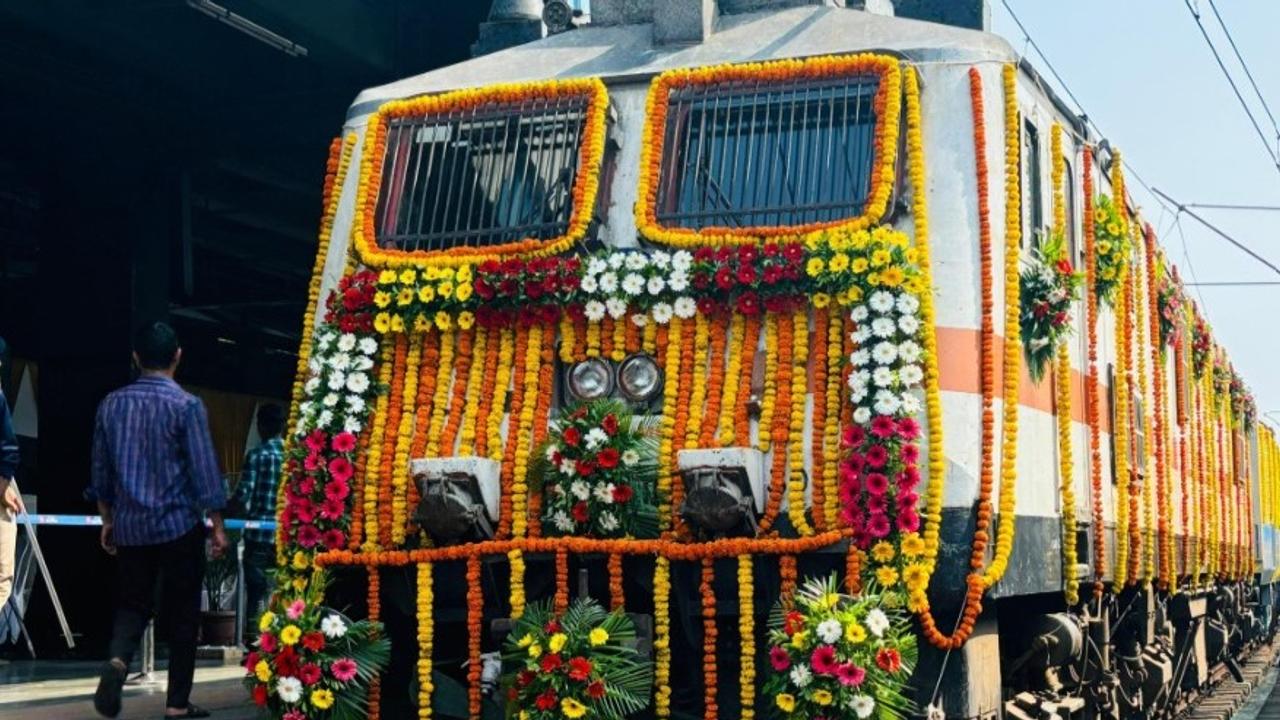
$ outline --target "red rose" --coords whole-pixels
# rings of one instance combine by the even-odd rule
[[[723,290],[727,290],[732,288],[734,284],[734,277],[732,271],[727,267],[720,267],[715,274],[715,282],[718,287]]]
[[[789,260],[794,263],[802,260],[804,256],[804,252],[802,246],[797,243],[791,243],[783,247],[783,255]]]
[[[559,654],[552,653],[542,656],[540,662],[540,666],[543,672],[551,673],[560,668],[562,664],[562,660]]]
[[[538,709],[544,711],[548,711],[554,709],[558,703],[558,698],[553,688],[549,688],[537,697],[535,703]]]
[[[526,295],[530,299],[539,299],[544,293],[544,289],[541,283],[537,282],[526,283],[524,290]]]
[[[526,687],[532,683],[536,677],[534,672],[526,669],[519,672],[516,679],[516,683],[517,687],[522,688]]]
[[[757,274],[753,265],[743,265],[738,270],[736,277],[739,283],[746,285],[750,285],[755,283],[757,279]],[[768,271],[766,268],[766,278]]]
[[[606,689],[603,680],[598,680],[587,686],[587,696],[594,700],[598,700],[604,697],[606,693]]]
[[[617,467],[619,460],[619,454],[617,450],[613,448],[604,448],[597,456],[596,460],[600,468],[607,469],[611,469]]]
[[[325,637],[321,632],[313,631],[305,634],[301,640],[303,647],[312,652],[320,652],[325,646]]]
[[[619,485],[614,487],[612,494],[614,502],[620,504],[628,502],[633,496],[633,491],[630,485]]]
[[[1073,268],[1069,260],[1064,258],[1058,261],[1057,266],[1058,271],[1062,274],[1067,275],[1071,274],[1073,272]]]
[[[793,635],[804,627],[804,617],[800,612],[792,610],[786,614],[784,622],[784,632],[788,635]]]
[[[580,501],[574,505],[571,512],[574,520],[580,523],[586,523],[589,519],[589,511],[587,503],[584,501]]]
[[[580,657],[573,657],[568,664],[568,674],[571,679],[581,682],[588,680],[592,670],[592,664],[588,659]]]
[[[758,298],[754,292],[747,292],[739,296],[736,302],[736,308],[739,313],[745,315],[755,315],[759,313],[759,303]]]
[[[587,460],[581,460],[577,462],[576,467],[578,474],[584,477],[590,476],[596,470],[596,465],[594,462]]]
[[[702,246],[697,249],[694,254],[694,260],[698,262],[707,262],[714,259],[714,249],[708,246]]]
[[[887,672],[898,672],[901,668],[901,658],[899,652],[891,648],[884,648],[877,652],[875,660],[877,665],[883,670]]]
[[[563,430],[562,437],[565,444],[571,447],[578,447],[581,441],[581,434],[575,427],[570,427]]]
[[[609,413],[601,420],[601,426],[605,433],[611,436],[617,433],[619,426],[617,417],[613,413]]]
[[[252,691],[252,698],[254,703],[259,706],[264,706],[268,703],[269,695],[267,686],[259,684],[260,685],[255,685]]]

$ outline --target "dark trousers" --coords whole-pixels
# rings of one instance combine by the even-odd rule
[[[163,544],[138,546],[119,546],[118,551],[118,581],[116,611],[110,650],[112,657],[130,663],[153,612],[158,581],[162,622],[158,628],[160,637],[167,637],[169,648],[167,707],[187,708],[193,681],[200,614],[200,595],[205,563],[204,526],[198,525],[183,536]]]
[[[274,543],[246,540],[244,554],[244,578],[246,593],[246,633],[256,629],[257,625],[256,621],[261,609],[259,605],[268,599],[268,571],[275,566],[276,552]]]

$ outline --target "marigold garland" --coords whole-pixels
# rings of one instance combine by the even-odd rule
[[[819,532],[827,529],[828,485],[826,474],[826,445],[836,433],[836,424],[827,422],[828,325],[830,316],[829,307],[814,310],[813,347],[813,411],[810,448],[812,476],[810,480],[812,527]],[[833,470],[838,464],[831,462]],[[801,389],[801,399],[805,395]]]
[[[527,603],[524,584],[525,576],[525,565],[522,551],[518,549],[513,549],[507,552],[510,571],[510,579],[509,602],[511,606],[511,612],[513,619],[523,616]]]
[[[614,320],[612,327],[612,340],[608,354],[613,362],[620,362],[625,359],[628,347],[628,339],[631,335],[631,329],[634,328],[634,324],[626,318]]]
[[[451,330],[440,332],[440,353],[431,412],[427,433],[427,443],[424,452],[426,457],[439,457],[452,454],[452,447],[443,447],[442,440],[446,422],[450,416],[450,392],[454,384],[454,369],[460,364],[455,362],[455,348],[462,333]],[[464,378],[459,373],[458,382],[462,382]]]
[[[567,547],[561,546],[555,551],[555,577],[554,612],[558,615],[563,613],[568,607],[570,597],[569,556]]]
[[[654,78],[648,93],[635,208],[637,229],[648,239],[665,244],[683,246],[698,244],[718,245],[757,244],[763,238],[800,235],[833,228],[861,229],[880,219],[885,213],[892,190],[897,153],[901,92],[901,73],[898,59],[887,55],[857,54],[669,70]],[[871,182],[863,214],[853,218],[791,226],[730,228],[718,227],[696,230],[661,226],[656,217],[657,189],[664,150],[669,98],[672,92],[683,88],[710,85],[727,86],[736,82],[755,83],[765,82],[792,83],[813,79],[828,80],[833,77],[853,77],[872,74],[880,78],[873,103],[877,119],[874,132]]]
[[[742,358],[745,351],[744,337],[746,333],[747,317],[740,313],[732,313],[729,322],[728,336],[724,345],[726,367],[722,382],[722,396],[719,403],[718,421],[713,431],[715,444],[722,447],[734,445],[738,414],[738,397],[742,384]],[[710,445],[710,440],[704,444]]]
[[[653,584],[654,624],[654,653],[655,657],[654,676],[655,685],[654,692],[655,717],[662,718],[670,717],[670,705],[672,690],[670,683],[671,650],[670,603],[671,588],[670,579],[670,562],[668,558],[660,556],[656,559]]]
[[[599,168],[604,148],[608,99],[604,84],[597,78],[572,78],[525,83],[509,83],[395,100],[383,104],[368,118],[356,193],[356,206],[352,227],[352,244],[362,263],[372,267],[402,267],[453,266],[501,256],[544,256],[556,254],[568,249],[586,234],[594,212],[599,179]],[[506,244],[478,248],[468,245],[433,251],[405,251],[380,248],[377,242],[375,217],[386,154],[388,125],[396,119],[439,115],[515,105],[532,101],[549,101],[564,98],[580,98],[586,101],[583,135],[579,143],[578,167],[572,189],[572,208],[565,233],[558,237],[545,240],[529,238]]]
[[[1136,366],[1138,370],[1138,394],[1146,401],[1141,405],[1142,416],[1135,419],[1150,434],[1154,428],[1152,411],[1153,383],[1156,378],[1154,367],[1149,364],[1146,351],[1150,339],[1152,349],[1158,346],[1158,337],[1148,338],[1150,297],[1147,292],[1146,280],[1151,258],[1146,255],[1145,245],[1139,245],[1137,252],[1137,261],[1130,276],[1134,287],[1134,317],[1137,325]],[[1146,441],[1142,457],[1137,459],[1142,469],[1140,502],[1143,514],[1141,534],[1142,550],[1141,578],[1144,586],[1148,586],[1155,577],[1155,513],[1153,501],[1153,485],[1156,479],[1153,467],[1159,452],[1151,452],[1151,446],[1158,444],[1158,439]],[[1139,232],[1136,221],[1133,226],[1135,233]]]
[[[1147,565],[1149,544],[1145,537],[1147,514],[1147,505],[1145,495],[1149,493],[1148,455],[1144,452],[1142,458],[1135,455],[1130,473],[1130,532],[1129,583],[1148,582]],[[1146,365],[1142,351],[1145,346],[1145,324],[1141,313],[1145,304],[1142,291],[1142,284],[1137,280],[1141,276],[1140,257],[1136,257],[1134,266],[1128,274],[1126,283],[1129,293],[1127,322],[1130,326],[1129,332],[1132,339],[1129,345],[1130,361],[1136,376],[1132,382],[1132,397],[1144,399],[1148,397]],[[1148,402],[1141,405],[1135,402],[1130,406],[1133,412],[1132,427],[1148,427]],[[1136,453],[1138,446],[1131,441],[1130,448]]]
[[[779,342],[779,316],[773,313],[765,313],[764,320],[765,350],[764,355],[764,385],[760,400],[760,409],[758,421],[758,448],[763,452],[769,452],[771,447],[773,422],[775,410],[776,397],[778,392],[777,377]]]
[[[371,432],[359,433],[353,477],[352,492],[352,520],[348,535],[348,548],[353,551],[359,550],[363,535],[363,522],[366,500],[365,492],[367,487],[364,481],[366,474],[366,463]]]
[[[658,322],[647,322],[642,329],[642,337],[641,350],[652,357],[656,353],[657,347],[656,339],[659,326]]]
[[[1071,376],[1068,347],[1065,342],[1058,345],[1056,364],[1055,390],[1057,395],[1055,406],[1058,430],[1060,488],[1062,507],[1063,563],[1064,595],[1068,605],[1073,607],[1079,600],[1078,588],[1079,583],[1076,571],[1077,564],[1073,450],[1072,444],[1071,395]]]
[[[532,447],[540,447],[547,436],[552,398],[554,363],[554,331],[548,326],[543,328],[539,341],[540,352],[538,357],[539,363],[537,370],[537,398],[533,407],[532,426]],[[542,497],[541,493],[531,493],[528,502],[528,532],[531,537],[541,537]]]
[[[380,393],[377,397],[370,427],[367,431],[370,437],[368,451],[366,455],[366,471],[362,496],[364,500],[364,511],[365,551],[375,551],[381,548],[378,507],[385,501],[384,507],[389,507],[389,497],[385,498],[381,497],[383,485],[380,473],[382,466],[381,460],[385,430],[387,425],[389,398],[388,394]],[[393,366],[394,349],[391,344],[383,342],[381,349],[381,357],[378,370],[379,386],[386,386],[390,384]]]
[[[682,343],[670,339],[682,337],[683,320],[674,316],[669,326],[659,333],[657,356],[665,359],[664,372],[667,379],[664,384],[662,414],[659,427],[659,452],[656,483],[658,510],[658,527],[664,531],[671,526],[673,508],[672,503],[672,470],[678,409],[676,404],[682,384],[681,371]]]
[[[723,420],[721,416],[723,397],[726,386],[736,387],[736,383],[726,383],[726,357],[729,343],[727,326],[724,318],[715,318],[709,324],[709,355],[710,365],[705,391],[706,405],[698,438],[698,447],[715,447],[717,431]],[[738,321],[736,312],[728,325]]]
[[[377,478],[379,507],[392,509],[390,522],[382,522],[379,533],[379,542],[384,546],[392,545],[395,534],[395,496],[404,483],[403,474],[397,471],[397,452],[403,407],[403,389],[405,381],[405,366],[407,362],[407,337],[400,333],[390,342],[393,349],[385,426]]]
[[[402,409],[416,399],[421,353],[421,343],[411,342],[404,336],[398,336],[397,341],[397,357],[402,343],[407,346],[400,413],[394,458],[393,479],[393,494],[391,508],[391,544],[402,545],[405,541],[409,519],[408,504],[408,486],[412,484],[408,476],[414,414]]]
[[[1157,255],[1154,230],[1147,224],[1144,233],[1144,245],[1146,256],[1146,274],[1150,347],[1150,364],[1152,369],[1153,403],[1153,420],[1156,496],[1156,510],[1159,514],[1155,538],[1158,549],[1160,587],[1164,590],[1176,592],[1176,578],[1170,522],[1172,503],[1167,487],[1165,407],[1166,377],[1160,341],[1160,314],[1158,310],[1158,296],[1156,279]]]
[[[1087,361],[1085,406],[1089,448],[1089,468],[1092,493],[1092,514],[1094,582],[1093,593],[1095,598],[1100,598],[1104,591],[1103,579],[1106,573],[1106,544],[1099,409],[1101,401],[1098,379],[1098,296],[1092,289],[1096,287],[1097,261],[1094,248],[1095,238],[1093,223],[1087,221],[1083,223],[1086,282],[1085,305],[1087,336]],[[1093,148],[1087,144],[1083,150],[1082,182],[1085,207],[1093,207]]]
[[[587,324],[585,336],[585,356],[593,358],[600,357],[602,353],[602,341],[603,321],[601,322],[591,322]]]
[[[427,562],[417,565],[417,633],[418,649],[417,672],[419,682],[418,705],[418,720],[429,720],[432,716],[432,698],[434,689],[432,660],[434,628],[433,611],[434,596],[432,563]]]
[[[472,359],[458,365],[457,374],[463,389],[461,411],[457,413],[458,452],[458,456],[473,456],[477,430],[477,419],[484,403],[483,398],[492,396],[492,386],[484,386],[485,376],[491,369],[485,364],[489,360],[490,348],[497,342],[490,342],[491,334],[496,341],[497,332],[488,327],[477,327],[472,330],[473,337],[470,355]],[[443,444],[447,447],[452,444],[447,437]],[[463,364],[468,367],[464,379]],[[459,347],[458,354],[462,354],[463,350]],[[455,401],[460,394],[455,392]]]
[[[692,396],[695,379],[698,373],[695,363],[695,353],[696,321],[690,319],[680,323],[679,344],[680,353],[677,376],[678,380],[674,423],[672,427],[673,450],[685,447],[687,435],[692,424]],[[683,531],[683,524],[679,515],[679,510],[683,502],[684,492],[682,477],[677,473],[669,473],[669,494],[672,511],[672,530],[678,534]]]
[[[825,409],[824,421],[821,425],[824,435],[823,443],[834,459],[839,453],[840,413],[843,397],[845,356],[842,351],[844,338],[844,313],[835,308],[828,308],[827,331]],[[839,508],[838,495],[838,462],[830,461],[815,466],[821,469],[825,496],[828,500],[824,508],[825,529],[837,527]]]
[[[608,558],[608,568],[610,595],[610,606],[612,610],[620,610],[625,608],[625,594],[623,580],[623,556],[619,554],[611,554]]]
[[[615,337],[615,327],[619,321],[617,321],[611,316],[606,315],[599,323],[600,329],[599,345],[601,357],[614,360],[615,350],[614,351]]]
[[[514,489],[516,446],[518,439],[518,428],[513,424],[519,422],[525,395],[525,371],[527,360],[529,327],[522,323],[516,327],[512,341],[512,378],[510,418],[513,425],[509,428],[505,450],[500,450],[501,444],[500,428],[502,412],[491,414],[490,437],[490,446],[494,452],[502,452],[500,514],[497,537],[509,537],[512,533],[517,500]],[[523,513],[525,500],[521,499],[520,504]]]
[[[753,720],[755,716],[755,680],[756,676],[755,657],[756,658],[753,559],[751,555],[741,555],[737,557],[738,565],[737,576],[739,592],[739,604],[740,664],[739,679],[741,708],[739,717],[743,720]]]
[[[795,554],[781,554],[779,558],[780,586],[780,595],[785,603],[789,603],[797,585],[798,577],[796,558]]]
[[[786,450],[788,458],[788,515],[793,527],[801,537],[812,535],[814,531],[806,516],[805,495],[808,478],[805,468],[803,446],[804,442],[806,389],[808,377],[809,343],[808,312],[805,307],[794,311],[791,323],[793,334],[792,341],[793,351],[792,356],[789,422]]]
[[[559,324],[559,358],[561,362],[567,365],[575,362],[574,350],[575,338],[575,317],[568,313],[560,315]]]
[[[479,384],[472,389],[477,395],[477,407],[469,428],[464,425],[462,455],[488,456],[490,418],[495,405],[501,397],[504,405],[506,385],[509,381],[510,346],[504,336],[509,330],[490,327],[485,330],[487,335],[482,377]],[[506,408],[499,406],[499,414]]]
[[[762,329],[760,316],[752,314],[746,318],[741,341],[735,339],[735,344],[738,348],[742,358],[738,380],[738,387],[735,401],[732,405],[734,419],[732,444],[747,447],[751,446],[749,408],[752,392],[752,380],[755,370],[756,357]]]
[[[714,577],[714,559],[704,557],[701,567],[701,612],[703,620],[703,664],[704,698],[704,720],[719,720],[717,700],[718,679],[716,660],[716,645],[718,634],[716,622],[716,600],[713,587]]]
[[[793,347],[793,319],[789,313],[779,313],[774,323],[774,337],[773,348],[766,351],[768,358],[772,358],[772,372],[766,371],[773,379],[774,393],[770,393],[768,379],[765,391],[766,397],[772,397],[774,408],[771,414],[771,423],[766,427],[762,416],[760,427],[760,437],[769,436],[772,450],[772,460],[768,475],[769,488],[764,513],[759,522],[760,533],[767,533],[771,528],[781,508],[783,494],[788,485],[786,478],[788,447],[786,443],[790,425],[791,384],[790,379]]]
[[[533,430],[534,419],[541,390],[539,386],[540,375],[539,367],[543,342],[543,326],[534,323],[528,330],[522,386],[520,390],[524,395],[518,416],[513,409],[512,418],[515,426],[508,426],[508,436],[515,441],[508,444],[507,453],[514,454],[512,491],[512,534],[517,537],[524,536],[527,532],[532,515],[530,511],[530,496],[527,479],[530,452],[534,445]]]
[[[691,372],[692,387],[689,403],[689,420],[685,431],[684,448],[697,447],[703,423],[705,405],[707,401],[710,369],[710,339],[712,323],[705,314],[699,313],[694,320],[694,357]]]
[[[467,675],[469,716],[473,718],[481,717],[482,701],[481,674],[482,664],[483,611],[484,607],[483,588],[481,582],[481,556],[473,556],[468,558],[466,566],[467,601],[468,663]]]
[[[376,623],[380,620],[381,597],[380,588],[380,572],[376,567],[370,566],[367,575],[367,596],[368,616],[369,622]],[[367,697],[367,719],[372,720],[379,720],[381,707],[381,678],[376,676],[371,679]]]
[[[1117,489],[1115,503],[1115,533],[1116,547],[1113,576],[1113,592],[1120,593],[1128,582],[1130,545],[1129,516],[1130,477],[1129,464],[1130,458],[1128,428],[1130,414],[1129,403],[1130,382],[1129,377],[1129,312],[1130,294],[1128,282],[1120,282],[1115,317],[1116,347],[1113,394],[1114,399],[1113,456],[1114,475]]]

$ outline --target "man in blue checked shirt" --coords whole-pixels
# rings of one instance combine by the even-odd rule
[[[108,662],[103,667],[94,700],[95,709],[104,717],[117,717],[121,708],[121,692],[127,669],[152,614],[157,580],[163,609],[170,622],[167,631],[170,649],[166,717],[199,718],[210,714],[188,701],[193,682],[206,538],[203,515],[206,510],[212,523],[211,549],[215,558],[225,552],[228,544],[221,513],[227,499],[209,431],[206,410],[200,400],[182,390],[173,379],[182,354],[176,333],[168,324],[158,322],[142,327],[135,336],[133,358],[142,375],[133,383],[108,395],[99,406],[93,440],[92,480],[86,496],[97,503],[102,518],[101,543],[104,550],[118,559],[116,612]]]
[[[281,406],[274,404],[262,404],[257,411],[257,427],[262,443],[247,453],[240,478],[233,495],[232,506],[238,509],[244,518],[251,520],[274,521],[277,483],[281,474],[284,457],[283,434],[285,419]],[[244,563],[246,594],[246,612],[249,617],[256,617],[267,592],[267,571],[274,566],[276,557],[273,531],[247,528],[244,533],[245,544]]]

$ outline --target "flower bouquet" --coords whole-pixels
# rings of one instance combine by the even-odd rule
[[[1212,338],[1208,324],[1193,307],[1193,320],[1191,324],[1192,350],[1192,364],[1194,373],[1197,380],[1201,379],[1212,364],[1211,355],[1213,343]]]
[[[381,625],[367,621],[352,622],[339,613],[322,606],[324,582],[313,579],[305,596],[288,600],[278,594],[259,620],[260,637],[245,659],[245,684],[255,704],[264,710],[266,716],[280,720],[353,720],[367,716],[368,684],[389,660],[390,642],[381,636]]]
[[[905,694],[906,682],[916,661],[917,645],[908,614],[886,606],[876,587],[869,587],[857,598],[838,593],[834,575],[826,580],[810,579],[795,594],[791,605],[780,604],[772,614],[769,633],[771,674],[763,689],[778,717],[799,720],[834,720],[838,718],[869,718],[874,714],[882,720],[905,718],[915,710]]]
[[[1109,196],[1100,194],[1095,201],[1093,220],[1094,224],[1096,262],[1097,270],[1094,291],[1098,297],[1113,307],[1116,292],[1125,275],[1131,251],[1131,243],[1125,231],[1125,224],[1121,209]]]
[[[1048,233],[1034,252],[1034,258],[1030,267],[1022,271],[1020,285],[1021,303],[1020,322],[1024,351],[1030,376],[1036,383],[1042,379],[1045,369],[1053,358],[1059,342],[1071,332],[1071,307],[1078,299],[1083,276],[1074,270],[1068,257],[1064,239],[1059,233]]]
[[[624,404],[614,401],[598,400],[578,405],[553,422],[547,443],[536,456],[531,472],[532,486],[545,494],[543,525],[552,534],[603,537],[656,537],[657,527],[653,496],[656,473],[656,447],[655,424],[635,420]]]
[[[508,715],[523,720],[554,720],[586,718],[590,720],[618,720],[647,707],[652,686],[652,665],[630,645],[637,635],[629,617],[620,611],[607,612],[591,598],[579,598],[560,616],[554,615],[548,602],[531,605],[516,623],[507,639],[503,657]]]
[[[1181,282],[1175,270],[1169,274],[1162,261],[1157,269],[1158,275],[1157,297],[1159,320],[1160,347],[1162,354],[1166,348],[1179,346],[1181,342],[1180,321],[1184,316],[1185,297]]]

